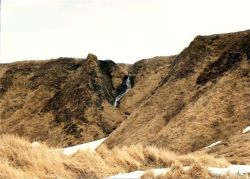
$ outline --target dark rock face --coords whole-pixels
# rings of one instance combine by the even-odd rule
[[[238,62],[242,61],[244,57],[245,54],[249,55],[249,42],[250,40],[249,35],[247,35],[240,41],[235,43],[228,48],[216,61],[211,64],[208,65],[198,77],[196,83],[196,84],[200,84],[203,85],[209,81],[213,80],[221,76],[222,74],[223,73],[231,69],[232,68],[237,66]]]
[[[250,61],[250,41],[248,41],[247,44],[247,48],[246,52],[248,60]],[[248,35],[248,39],[250,39],[250,32]]]
[[[116,96],[120,95],[124,93],[125,93],[125,92],[127,89],[126,80],[129,78],[127,77],[129,76],[125,75],[122,80],[122,84],[118,86],[118,87],[115,91]],[[131,89],[132,87],[133,89],[134,84],[134,80],[135,76],[130,76]],[[120,101],[117,102],[117,107],[119,107]]]
[[[100,60],[98,61],[98,65],[100,69],[102,81],[102,84],[105,86],[104,91],[106,100],[111,104],[113,104],[115,96],[115,94],[114,96],[116,90],[115,89],[113,86],[112,82],[112,78],[111,73],[117,69],[117,66],[113,61],[109,60],[104,61]]]

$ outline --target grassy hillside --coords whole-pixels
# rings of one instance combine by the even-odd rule
[[[171,151],[182,154],[187,154],[191,152],[200,151],[219,156],[226,157],[229,162],[236,164],[250,164],[250,132],[242,134],[242,130],[250,125],[250,30],[242,32],[204,36],[198,36],[179,55],[167,57],[156,57],[139,61],[132,65],[124,64],[116,64],[110,60],[97,60],[96,56],[90,53],[86,59],[61,58],[44,61],[19,62],[8,64],[0,64],[0,123],[1,127],[0,134],[16,134],[20,136],[25,136],[32,141],[36,140],[45,142],[50,146],[64,147],[87,142],[109,136],[105,143],[109,149],[139,144],[143,145],[153,145],[166,148]],[[113,106],[116,96],[123,92],[126,86],[125,82],[129,74],[132,85],[132,89],[120,100],[118,109]],[[206,150],[205,147],[217,141],[223,141],[216,146]]]
[[[170,64],[172,63],[175,57],[176,56],[172,56],[168,57],[156,57],[148,59],[144,59],[137,62],[131,66],[128,70],[131,74],[134,79],[134,85],[130,92],[125,95],[121,100],[121,102],[119,108],[123,111],[127,113],[131,113],[145,100],[152,95],[152,94],[155,89],[159,84],[165,75],[167,72],[168,74]]]
[[[242,130],[250,125],[250,54],[250,31],[243,32],[206,36],[198,36],[191,42],[189,46],[176,56],[171,64],[161,65],[156,72],[152,69],[147,75],[147,70],[142,70],[137,74],[143,74],[140,82],[136,83],[136,79],[141,77],[136,76],[134,88],[126,96],[122,101],[121,107],[131,113],[128,119],[115,131],[111,135],[104,143],[109,147],[131,145],[139,143],[166,147],[171,150],[179,152],[183,154],[199,150],[219,140],[223,142],[215,147],[207,150],[207,152],[227,157],[228,160],[234,163],[246,164],[250,164],[250,133],[242,134]],[[144,100],[139,106],[137,103],[137,95],[141,97],[141,91],[145,91],[150,91]],[[156,75],[159,75],[155,78],[162,81],[156,83],[152,78]]]
[[[122,82],[123,77],[128,74],[126,70],[111,61],[98,61],[96,56],[90,54],[87,59],[58,58],[54,60],[26,62],[18,62],[10,64],[1,64],[0,83],[0,123],[1,127],[0,134],[10,133],[28,137],[31,140],[45,141],[51,146],[68,146],[96,140],[104,137],[108,135],[125,119],[125,115],[111,105],[116,95],[116,89]]]

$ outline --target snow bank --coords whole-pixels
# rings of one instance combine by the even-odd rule
[[[134,171],[134,172],[119,174],[114,176],[110,176],[110,177],[104,179],[111,179],[115,178],[120,179],[118,178],[122,179],[126,178],[127,179],[138,179],[147,171]],[[162,168],[158,169],[152,169],[152,171],[153,171],[155,175],[159,175],[164,174],[171,169],[169,168]],[[184,167],[183,166],[184,170],[187,170],[191,168],[189,167]]]
[[[208,167],[208,170],[212,173],[218,175],[224,175],[228,173],[229,171],[229,169],[227,168],[220,168],[212,167]]]
[[[242,133],[246,133],[246,132],[250,131],[250,126],[249,126],[243,130]]]
[[[33,148],[39,147],[40,143],[39,145],[39,142],[36,141],[32,143],[31,146]]]
[[[165,174],[168,170],[169,172],[170,168],[163,168],[159,169],[154,169],[152,170],[156,176],[157,175]]]
[[[250,173],[250,165],[232,165],[227,168],[222,168],[208,167],[208,170],[212,172],[211,173],[219,175],[223,175],[228,173],[228,172],[232,174],[241,175],[245,174]],[[143,175],[145,171],[135,171],[135,172],[119,174],[114,176],[111,176],[105,179],[111,179],[115,178],[119,179],[124,178],[128,179],[132,178],[134,179],[138,179]],[[163,169],[152,169],[155,174],[156,175],[165,174],[171,168],[167,168]],[[190,169],[190,167],[184,167],[184,170],[186,170]]]
[[[60,150],[66,155],[71,155],[78,151],[79,150],[84,150],[91,149],[89,150],[93,151],[107,138],[102,138],[104,139],[100,139],[92,142],[86,143],[79,145],[74,146],[61,149],[57,149]]]
[[[112,178],[120,179],[118,178],[123,179],[131,179],[129,178],[133,179],[137,179],[138,178],[139,179],[141,175],[142,176],[144,173],[144,171],[137,171],[129,173],[119,174],[114,176],[110,176],[110,177],[104,179],[114,179]]]
[[[227,168],[222,168],[208,167],[208,171],[209,169],[212,173],[220,175],[226,174],[228,172],[232,174],[241,175],[245,174],[250,173],[250,165],[232,165]]]
[[[127,179],[131,178],[132,179],[137,179],[138,177],[138,179],[146,172],[144,171],[135,171],[133,172],[120,174],[113,176],[111,176],[105,179],[111,179],[115,178],[120,179],[118,178],[122,179],[126,178]],[[155,175],[165,174],[169,169],[170,171],[170,168],[162,168],[160,169],[152,169],[152,171],[153,171]],[[186,168],[185,166],[184,168]]]
[[[220,141],[218,141],[204,148],[205,149],[210,148],[222,142]]]
[[[169,168],[163,168],[159,169],[152,169],[152,171],[153,171],[155,175],[159,175],[164,174],[171,169]],[[188,165],[187,167],[183,167],[183,168],[185,171],[190,169],[190,168]]]

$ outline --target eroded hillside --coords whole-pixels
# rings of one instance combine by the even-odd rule
[[[140,82],[136,83],[134,87],[121,102],[121,107],[131,113],[128,119],[122,123],[120,127],[112,133],[105,142],[110,148],[117,146],[136,144],[138,143],[155,145],[167,148],[182,153],[187,153],[199,150],[204,150],[203,148],[217,141],[223,141],[217,146],[207,150],[207,152],[225,156],[232,162],[237,163],[250,163],[250,133],[242,134],[242,130],[250,125],[250,31],[243,32],[206,36],[198,36],[191,42],[189,46],[178,55],[169,66],[162,66],[161,68],[164,75],[159,75],[157,81],[153,81],[154,72],[160,70],[150,70],[147,78],[147,73],[141,72],[146,78],[141,77]],[[150,91],[146,96],[140,105],[137,104],[137,95],[141,95],[143,91]],[[151,90],[147,89],[156,82]],[[144,83],[139,88],[139,83]]]
[[[125,115],[112,105],[116,94],[117,88],[121,85],[128,74],[127,70],[120,66],[109,60],[103,61],[98,61],[95,55],[90,54],[86,59],[60,58],[55,60],[27,62],[18,62],[10,64],[1,64],[0,88],[1,92],[0,101],[1,134],[6,133],[12,133],[28,137],[32,140],[45,141],[50,145],[55,146],[67,146],[96,140],[107,136],[125,119]]]
[[[250,132],[242,134],[242,130],[250,125],[250,30],[242,32],[205,36],[197,36],[179,55],[167,57],[157,57],[141,60],[132,65],[124,64],[116,64],[110,60],[98,60],[95,55],[89,54],[87,59],[62,58],[46,61],[20,62],[9,64],[1,64],[0,79],[0,121],[1,129],[0,134],[12,133],[27,137],[31,140],[45,141],[51,146],[68,146],[91,141],[109,136],[105,143],[110,148],[127,145],[140,144],[144,145],[148,144],[166,148],[181,153],[188,153],[199,150],[225,157],[232,163],[245,164],[250,164]],[[126,81],[129,76],[131,88],[118,102],[118,108],[114,107],[116,96],[126,91]],[[203,148],[217,141],[223,141],[217,145],[208,149]]]

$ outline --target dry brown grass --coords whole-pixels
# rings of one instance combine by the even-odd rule
[[[108,136],[126,117],[122,113],[105,99],[102,98],[106,89],[111,93],[105,82],[107,78],[100,72],[101,67],[97,65],[98,61],[85,59],[60,58],[58,59],[43,61],[17,62],[9,64],[0,64],[0,125],[1,127],[0,134],[16,134],[20,136],[26,136],[30,141],[37,140],[42,141],[54,147],[65,147],[100,139]],[[121,67],[117,66],[117,72],[114,70],[115,75],[113,77],[122,79],[126,71]],[[102,90],[91,90],[86,86],[92,86],[97,89],[103,86]],[[92,72],[96,72],[97,78],[95,75],[91,76]]]
[[[44,144],[42,144],[38,147],[32,148],[30,143],[27,139],[18,137],[13,135],[2,135],[0,138],[0,178],[57,178],[101,178],[137,170],[148,170],[151,168],[159,168],[189,164],[195,161],[201,165],[209,164],[215,167],[224,167],[230,164],[224,159],[211,157],[204,158],[203,154],[193,154],[180,156],[166,150],[157,148],[153,146],[144,146],[140,145],[118,148],[116,147],[110,151],[104,144],[95,152],[89,150],[85,151],[80,151],[70,156],[66,156],[61,152],[48,147]],[[206,161],[207,158],[210,161]]]
[[[162,65],[162,72],[157,67],[153,68],[160,71],[155,74],[153,70],[147,67],[147,62],[140,64],[146,66],[145,69],[141,68],[135,78],[135,85],[124,97],[121,102],[120,108],[125,111],[132,111],[131,115],[109,137],[105,142],[110,149],[116,146],[131,145],[142,143],[146,145],[150,145],[154,144],[160,147],[163,146],[171,150],[184,154],[200,150],[226,157],[230,161],[236,164],[250,164],[250,155],[249,134],[241,134],[242,130],[250,125],[250,102],[250,64],[244,51],[239,50],[236,44],[241,44],[246,35],[249,31],[230,34],[218,35],[204,37],[198,36],[184,51],[180,53],[170,65]],[[228,61],[235,59],[229,54],[238,54],[242,55],[241,61],[230,65],[226,69],[224,65],[219,63],[221,58],[228,53]],[[203,84],[197,84],[197,78],[204,73],[209,72],[213,72],[215,68],[219,70],[217,75],[213,76],[206,76],[207,81]],[[218,140],[223,141],[218,145],[209,149],[202,149]],[[223,74],[219,69],[225,68]],[[143,99],[140,104],[137,102]]]
[[[131,90],[121,99],[121,102],[119,107],[122,111],[130,113],[132,113],[136,107],[149,97],[155,88],[157,87],[164,76],[169,70],[169,66],[173,60],[175,56],[172,56],[168,57],[153,57],[155,58],[141,60],[137,62],[127,70],[131,73],[132,73],[132,76],[136,76],[135,79],[135,84]],[[131,102],[128,101],[133,101]]]
[[[171,179],[180,178],[184,179],[197,178],[224,178],[222,179],[231,178],[229,179],[238,178],[248,178],[247,174],[243,176],[235,175],[228,173],[224,175],[216,175],[212,173],[205,167],[200,164],[195,162],[196,163],[193,163],[190,169],[186,170],[184,170],[182,166],[179,164],[175,164],[171,166],[170,170],[165,173],[166,174],[155,175],[154,171],[150,170],[145,172],[141,177],[141,179]]]

